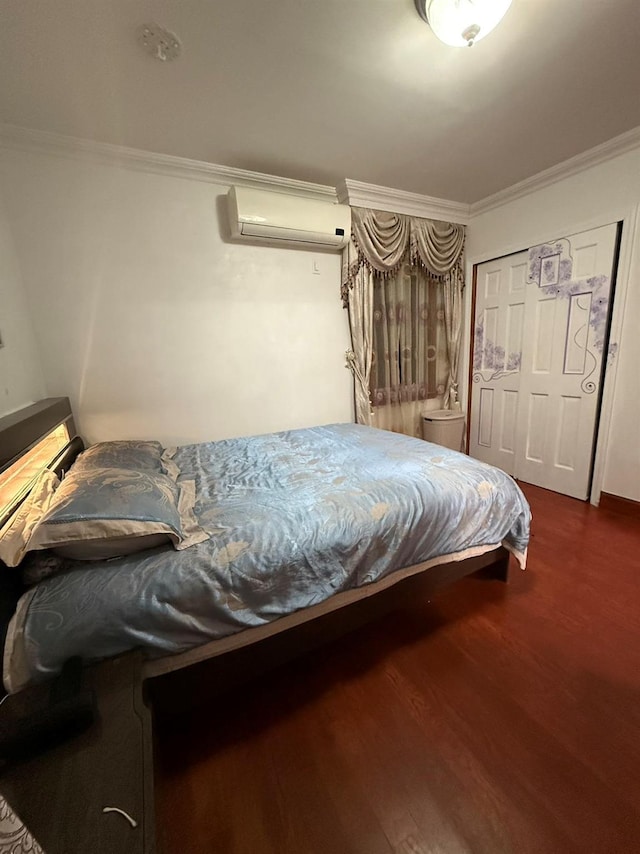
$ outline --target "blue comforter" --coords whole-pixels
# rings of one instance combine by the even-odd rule
[[[180,470],[179,480],[195,480],[197,521],[210,535],[208,540],[178,553],[170,546],[115,560],[80,564],[35,586],[22,598],[5,648],[5,684],[12,691],[55,674],[70,656],[99,659],[141,646],[150,657],[176,653],[319,603],[338,592],[368,584],[403,567],[450,554],[462,559],[477,547],[504,544],[524,563],[529,534],[530,510],[517,484],[502,471],[463,455],[420,440],[359,425],[343,424],[179,447],[172,458]]]

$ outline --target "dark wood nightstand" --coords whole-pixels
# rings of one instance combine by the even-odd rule
[[[155,854],[155,842],[151,716],[142,698],[141,659],[139,653],[131,653],[102,663],[86,670],[87,683],[92,685],[97,695],[98,719],[88,731],[36,757],[0,772],[0,791],[48,854]],[[121,814],[101,812],[105,806],[121,808],[138,823],[134,829]]]

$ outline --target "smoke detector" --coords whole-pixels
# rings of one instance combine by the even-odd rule
[[[176,35],[154,23],[150,23],[142,26],[139,30],[138,35],[138,42],[148,54],[155,58],[164,62],[174,60],[180,55],[182,48],[180,41]]]

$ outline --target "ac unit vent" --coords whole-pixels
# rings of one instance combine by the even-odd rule
[[[348,206],[273,192],[233,186],[228,193],[228,204],[231,233],[235,239],[256,242],[262,242],[278,245],[306,246],[338,250],[345,246],[350,237],[351,212]]]

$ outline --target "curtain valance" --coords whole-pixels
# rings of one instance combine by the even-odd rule
[[[465,228],[461,225],[436,221],[381,211],[354,207],[352,211],[352,231],[351,240],[343,256],[342,295],[345,306],[348,302],[348,294],[360,268],[364,266],[374,273],[386,276],[395,274],[407,258],[413,263],[420,264],[432,277],[443,278],[457,267],[460,271],[465,239]]]

